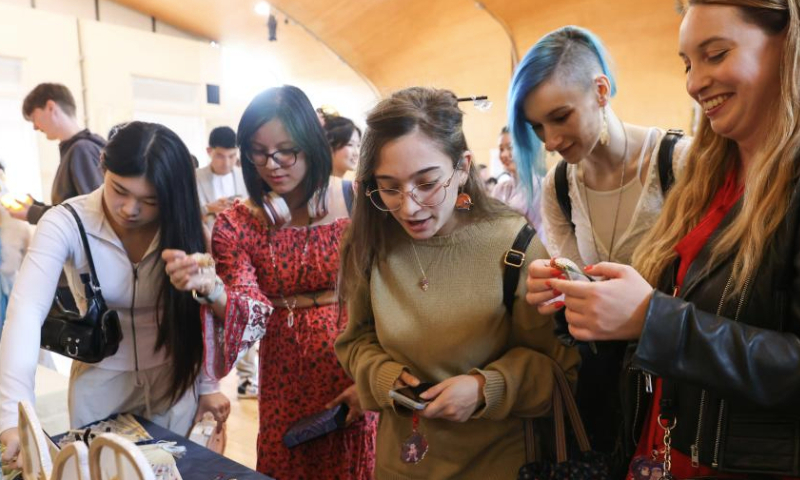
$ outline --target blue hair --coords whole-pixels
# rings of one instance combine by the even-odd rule
[[[616,95],[616,82],[609,66],[610,61],[606,49],[598,37],[588,30],[577,26],[565,26],[545,35],[529,50],[517,67],[511,82],[508,99],[509,110],[508,117],[508,125],[512,138],[514,152],[513,157],[517,166],[518,178],[522,185],[529,205],[538,209],[540,199],[541,181],[546,173],[543,144],[524,115],[524,103],[527,95],[552,76],[558,67],[564,63],[571,63],[572,57],[580,56],[580,50],[591,52],[598,62],[603,74],[609,78],[611,96]],[[572,50],[576,45],[585,48]]]

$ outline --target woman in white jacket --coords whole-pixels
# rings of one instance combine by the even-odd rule
[[[103,151],[104,185],[92,193],[69,200],[83,222],[106,304],[119,314],[123,336],[117,353],[94,365],[73,361],[69,393],[70,420],[73,428],[121,412],[134,412],[180,434],[186,434],[197,416],[210,410],[221,423],[227,415],[230,405],[213,382],[202,379],[203,344],[198,305],[189,293],[175,290],[164,273],[161,251],[170,247],[192,252],[206,251],[193,166],[187,148],[173,132],[160,125],[132,121],[120,130]],[[89,269],[75,220],[65,207],[53,207],[42,217],[12,292],[4,334],[0,344],[0,441],[7,447],[5,459],[18,453],[17,404],[20,400],[33,400],[36,361],[40,339],[40,328],[50,308],[62,266],[78,305],[84,310],[86,302],[80,275]]]

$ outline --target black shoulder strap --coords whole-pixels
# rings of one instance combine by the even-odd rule
[[[555,176],[555,190],[558,203],[563,214],[567,220],[571,223],[574,232],[575,227],[574,223],[572,220],[572,212],[571,201],[569,195],[569,185],[567,175],[567,161],[561,160],[556,167]]]
[[[536,232],[533,226],[527,223],[520,230],[515,239],[510,250],[507,251],[503,260],[505,266],[503,278],[503,302],[510,316],[512,311],[515,294],[519,280],[520,271],[525,261],[525,253],[532,239]]]
[[[685,134],[681,129],[669,129],[664,136],[660,143],[657,160],[658,160],[658,169],[662,192],[665,197],[674,182],[673,159],[673,154],[675,145],[680,138]]]
[[[663,420],[674,427],[674,422],[676,418],[678,409],[678,396],[677,383],[673,379],[667,378],[662,378],[662,397],[660,400],[660,417],[659,421]],[[646,375],[650,375],[646,373],[640,373]]]
[[[348,215],[352,216],[352,212],[354,197],[353,182],[348,180],[343,180],[342,185],[344,199],[348,213]]]
[[[98,277],[95,268],[91,252],[85,230],[81,220],[74,208],[69,203],[61,203],[72,215],[75,218],[79,231],[84,250],[87,258],[90,269],[90,279],[93,292],[97,295],[100,295],[100,286]]]

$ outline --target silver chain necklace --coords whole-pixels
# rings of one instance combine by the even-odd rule
[[[625,171],[628,149],[628,135],[624,125],[620,122],[622,126],[625,140],[624,149],[621,159],[621,167],[619,188],[610,244],[609,248],[607,261],[611,262],[611,259],[614,247],[623,190],[624,185]],[[589,199],[588,198],[588,188],[585,182],[585,175],[582,170],[584,194],[584,199],[586,203],[593,245],[598,260],[601,259],[597,245],[595,231],[593,224]]]

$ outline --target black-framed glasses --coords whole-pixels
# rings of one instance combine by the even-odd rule
[[[367,190],[366,194],[377,209],[388,212],[395,211],[401,208],[406,194],[409,195],[417,204],[423,207],[433,207],[442,204],[446,198],[447,194],[447,189],[450,185],[454,176],[458,169],[456,168],[446,182],[434,182],[418,184],[406,193],[398,189],[383,189],[379,188]]]
[[[298,155],[302,150],[295,148],[290,149],[279,149],[271,153],[263,150],[248,150],[245,156],[250,162],[256,166],[261,167],[266,166],[270,158],[281,168],[288,168],[294,165],[297,161]]]

